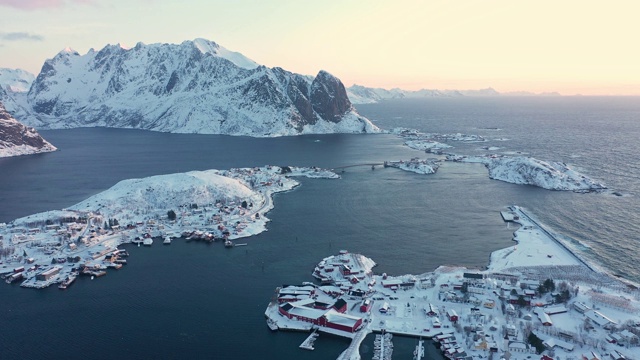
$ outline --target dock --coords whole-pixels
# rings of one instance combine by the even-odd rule
[[[376,335],[374,342],[374,351],[373,360],[391,360],[393,351],[393,346],[392,339],[393,335],[389,333],[385,333],[380,335]]]
[[[424,340],[419,340],[418,345],[417,345],[415,350],[414,351],[414,360],[419,360],[423,358],[424,358],[425,353],[424,344]]]
[[[502,217],[505,222],[514,222],[514,221],[519,219],[519,218],[514,212],[510,211],[501,211],[500,213]]]
[[[318,338],[319,334],[315,331],[311,333],[299,347],[303,349],[310,350],[314,350],[313,346],[316,339]]]

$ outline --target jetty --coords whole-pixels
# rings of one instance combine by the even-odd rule
[[[424,340],[420,339],[418,343],[415,350],[414,351],[414,360],[419,360],[423,358],[424,358],[425,353],[424,344]]]
[[[517,220],[519,220],[519,216],[514,213],[516,212],[510,211],[502,211],[500,212],[501,216],[505,222],[513,222]]]
[[[361,344],[366,337],[371,332],[368,327],[365,329],[360,330],[362,331],[357,332],[355,336],[353,337],[351,342],[348,348],[343,351],[337,359],[338,360],[360,359],[359,349]]]
[[[390,333],[377,334],[374,341],[374,351],[373,360],[392,360],[393,346],[392,339],[393,335]]]
[[[315,331],[313,331],[305,340],[299,347],[303,349],[310,350],[314,350],[314,346],[313,346],[315,341],[319,336],[319,334]]]
[[[587,261],[586,261],[574,251],[570,249],[560,240],[525,212],[521,207],[517,206],[510,206],[509,208],[515,213],[519,213],[524,218],[528,221],[533,224],[558,245],[569,253],[583,265],[593,272],[600,272],[595,268]]]

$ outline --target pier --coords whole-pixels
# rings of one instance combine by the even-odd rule
[[[505,222],[513,222],[516,220],[518,220],[518,217],[514,212],[510,211],[502,211],[500,212],[501,216]]]
[[[348,348],[343,351],[337,359],[337,360],[341,360],[360,359],[359,349],[362,342],[370,332],[368,328],[362,329],[356,333],[351,342]]]
[[[303,349],[310,350],[314,350],[313,346],[315,341],[319,335],[316,331],[313,331],[299,347]]]
[[[424,340],[420,339],[418,343],[415,350],[414,351],[414,360],[418,360],[424,358],[425,353],[424,344]]]
[[[374,351],[373,360],[391,360],[393,351],[393,345],[391,341],[393,335],[389,333],[382,334],[376,335],[374,342]]]

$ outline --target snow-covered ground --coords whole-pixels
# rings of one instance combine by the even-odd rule
[[[283,329],[312,330],[313,323],[288,318],[287,313],[321,318],[324,310],[328,314],[324,321],[330,319],[336,308],[344,304],[345,319],[363,319],[355,332],[333,329],[320,324],[318,330],[353,338],[352,345],[342,354],[341,359],[360,359],[358,349],[364,335],[371,332],[385,332],[410,336],[431,338],[440,343],[441,349],[448,358],[482,359],[490,356],[522,360],[545,356],[558,359],[599,358],[640,358],[640,294],[634,284],[623,283],[599,271],[595,265],[587,263],[555,237],[523,209],[515,206],[501,213],[506,221],[520,223],[520,227],[514,234],[517,244],[493,253],[488,268],[482,271],[444,265],[429,273],[397,276],[373,274],[374,260],[344,251],[320,261],[312,274],[323,284],[303,283],[278,289],[278,299],[270,304],[265,312],[269,323]],[[538,355],[529,340],[529,334],[534,334],[546,345]]]
[[[44,212],[17,219],[8,224],[0,224],[0,248],[4,250],[0,257],[0,272],[8,276],[21,272],[22,276],[7,281],[23,281],[23,286],[44,287],[65,280],[74,269],[102,269],[113,264],[116,259],[110,255],[118,252],[117,246],[123,243],[140,241],[154,237],[175,238],[183,235],[206,240],[231,240],[254,235],[264,231],[269,220],[266,213],[273,208],[272,194],[290,190],[300,184],[290,177],[303,176],[314,178],[340,178],[337,174],[327,170],[317,168],[265,166],[261,167],[224,170],[212,170],[155,176],[121,181],[109,189],[93,196],[67,209]],[[37,281],[38,275],[53,268],[52,262],[60,268],[58,274],[48,281]],[[13,270],[22,267],[30,268],[23,271]]]

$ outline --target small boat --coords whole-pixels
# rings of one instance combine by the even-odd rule
[[[226,247],[231,248],[229,247],[234,247],[234,243],[230,240],[226,239],[228,240],[225,240],[224,245]]]
[[[151,246],[153,243],[153,239],[151,238],[145,238],[143,241],[143,245],[147,246]]]
[[[163,242],[163,244],[167,245],[170,244],[171,244],[171,238],[170,236],[166,236]]]

